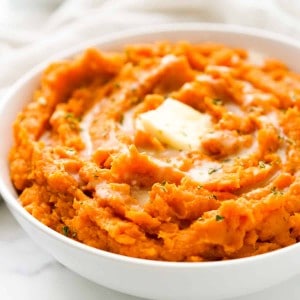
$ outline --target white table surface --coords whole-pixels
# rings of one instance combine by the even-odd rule
[[[140,298],[133,297],[116,292],[95,284],[68,270],[49,255],[39,248],[27,235],[15,220],[3,202],[0,202],[0,300],[81,300],[85,299],[90,300],[108,299],[115,300],[136,300]],[[300,275],[278,285],[248,296],[236,298],[233,300],[298,300],[300,297]]]

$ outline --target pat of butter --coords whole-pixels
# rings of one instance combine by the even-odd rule
[[[201,136],[212,128],[212,123],[209,115],[203,114],[189,106],[181,102],[171,98],[168,98],[156,109],[139,115],[138,120],[139,125],[149,134],[154,136],[162,142],[178,150],[190,150],[199,149],[201,146]]]

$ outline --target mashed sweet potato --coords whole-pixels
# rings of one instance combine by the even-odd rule
[[[244,50],[211,43],[194,45],[184,42],[173,44],[165,42],[148,45],[130,45],[121,53],[103,53],[95,49],[89,49],[74,59],[53,63],[43,73],[40,84],[31,101],[18,116],[14,124],[14,143],[9,157],[12,182],[20,195],[20,201],[29,213],[49,227],[75,240],[100,249],[129,256],[157,260],[180,261],[213,261],[251,256],[275,250],[298,242],[300,237],[300,77],[278,60],[264,59],[262,63],[253,61],[251,54]],[[140,114],[157,109],[168,96],[212,117],[213,129],[201,136],[201,148],[188,150],[173,149],[135,124]]]

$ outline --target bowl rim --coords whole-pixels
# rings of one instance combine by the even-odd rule
[[[120,39],[162,32],[187,31],[218,33],[223,33],[252,36],[252,37],[271,41],[289,46],[300,48],[300,41],[281,34],[260,29],[254,27],[219,23],[192,23],[172,23],[156,25],[149,25],[136,29],[128,29],[113,33],[103,35],[99,37],[87,40],[77,45],[57,53],[33,67],[12,85],[3,97],[0,104],[0,115],[2,115],[11,98],[31,79],[40,74],[43,69],[49,62],[66,58],[79,53],[89,47],[99,47],[103,44],[116,41]],[[170,261],[152,260],[127,256],[110,252],[87,245],[67,237],[50,228],[35,218],[28,212],[24,208],[18,201],[18,197],[12,194],[7,186],[1,178],[4,178],[1,171],[0,176],[0,194],[4,200],[9,209],[12,209],[37,229],[47,235],[52,239],[56,239],[67,246],[76,248],[81,251],[86,251],[92,255],[101,256],[106,259],[121,263],[134,263],[132,264],[154,267],[161,267],[175,269],[216,268],[240,265],[246,266],[253,263],[259,263],[263,260],[273,260],[274,257],[283,256],[289,252],[296,248],[300,248],[300,243],[295,244],[269,252],[248,257],[218,261],[192,262],[176,262]],[[7,160],[0,163],[7,167]],[[4,159],[0,157],[0,160]]]

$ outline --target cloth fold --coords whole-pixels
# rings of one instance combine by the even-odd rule
[[[61,1],[56,0],[56,6],[47,5],[48,0],[7,0],[6,4],[0,10],[0,64],[1,68],[0,77],[0,96],[19,78],[32,67],[56,53],[79,43],[105,34],[131,28],[139,28],[145,25],[181,22],[214,22],[252,26],[282,33],[300,39],[300,25],[295,27],[295,19],[284,10],[280,3],[285,1],[265,0],[190,0],[186,1],[174,0],[70,0]],[[35,6],[37,2],[41,2],[39,6]],[[292,3],[296,5],[297,0]]]

